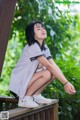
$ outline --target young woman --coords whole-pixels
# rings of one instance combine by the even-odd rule
[[[40,106],[38,105],[41,104],[48,104],[52,102],[53,101],[52,99],[44,98],[41,94],[41,93],[47,85],[51,82],[56,78],[63,84],[65,91],[69,94],[73,94],[76,92],[74,87],[65,77],[59,68],[53,60],[51,56],[50,51],[48,47],[45,43],[44,41],[47,36],[47,33],[44,27],[41,22],[38,21],[30,23],[28,26],[27,26],[25,31],[26,35],[27,43],[23,50],[22,54],[16,65],[13,70],[11,76],[10,83],[9,87],[10,91],[17,95],[19,98],[18,106],[22,107],[26,107],[31,108]]]

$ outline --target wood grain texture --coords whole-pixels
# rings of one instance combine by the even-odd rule
[[[9,36],[11,25],[14,11],[16,3],[16,0],[0,0],[0,74],[1,76],[2,68],[4,61],[6,50]]]

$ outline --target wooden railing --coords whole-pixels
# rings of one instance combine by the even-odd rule
[[[10,97],[6,97],[0,96],[0,111],[3,111],[13,109],[17,107],[17,105],[18,101],[14,98]]]
[[[28,108],[22,108],[17,106],[17,102],[18,102],[17,100],[11,97],[2,97],[1,95],[0,100],[0,111],[7,111],[5,110],[9,111],[9,120],[58,120],[58,101],[59,100],[55,99],[54,100],[51,104],[45,105],[41,105],[37,108],[30,109]]]

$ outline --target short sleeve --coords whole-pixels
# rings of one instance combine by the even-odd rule
[[[46,55],[46,59],[51,59],[52,57],[51,53],[47,45],[46,44],[46,49],[45,53]]]
[[[42,50],[41,52],[40,46],[36,43],[35,43],[30,46],[28,51],[30,60],[32,61],[43,55]]]

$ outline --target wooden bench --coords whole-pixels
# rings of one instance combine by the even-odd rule
[[[28,108],[22,108],[17,106],[18,101],[14,98],[10,97],[6,97],[0,96],[0,111],[7,111],[5,110],[9,111],[9,120],[58,120],[58,101],[59,100],[55,99],[54,100],[51,104],[45,105],[41,105],[37,108],[30,109]]]

